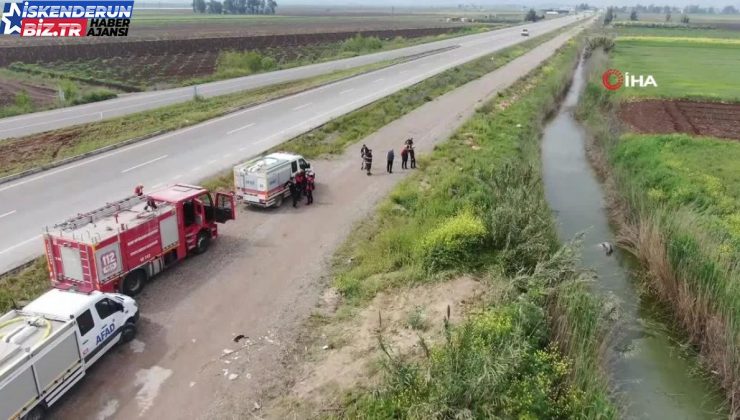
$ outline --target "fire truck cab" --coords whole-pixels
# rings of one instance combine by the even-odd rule
[[[46,230],[44,237],[48,266],[52,283],[56,288],[67,289],[72,288],[82,291],[99,290],[105,292],[119,292],[132,296],[141,292],[147,280],[191,254],[199,254],[207,251],[210,241],[218,237],[218,224],[234,219],[236,214],[233,194],[212,193],[201,187],[183,184],[176,185],[145,195],[135,195],[104,206],[91,212],[79,215]]]

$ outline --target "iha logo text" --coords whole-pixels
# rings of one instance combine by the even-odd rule
[[[628,72],[622,73],[621,71],[614,69],[609,69],[602,74],[602,83],[606,89],[614,91],[623,87],[632,88],[638,88],[659,87],[655,79],[652,75],[635,75]]]

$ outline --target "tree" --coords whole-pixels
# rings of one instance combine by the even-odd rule
[[[614,17],[614,12],[612,7],[608,7],[604,19],[604,24],[607,25],[611,23],[615,16]]]
[[[247,13],[250,14],[257,14],[259,8],[260,0],[247,0]]]
[[[671,20],[671,13],[669,10],[667,13],[666,11],[665,20],[666,22],[670,22]]]
[[[721,14],[737,14],[738,12],[738,11],[734,6],[730,5],[723,7]]]
[[[267,3],[267,8],[268,14],[273,15],[276,13],[277,3],[275,0],[268,0]]]
[[[205,0],[194,0],[193,5],[194,3],[194,10],[198,13],[205,13],[207,8]]]
[[[239,14],[246,14],[247,12],[247,0],[235,0],[235,4],[236,12]]]
[[[636,10],[632,10],[630,14],[630,20],[633,21],[637,21],[638,19],[638,15]]]
[[[537,16],[536,12],[534,9],[530,9],[527,13],[525,17],[525,21],[527,21],[536,22],[538,17]]]
[[[689,22],[689,18],[688,15],[682,15],[681,19],[681,23],[686,24],[690,23]]]
[[[224,14],[237,14],[236,6],[234,0],[224,0],[223,3],[223,10]]]
[[[222,14],[223,10],[223,7],[221,2],[214,0],[210,0],[210,1],[207,6],[207,12],[210,14]]]

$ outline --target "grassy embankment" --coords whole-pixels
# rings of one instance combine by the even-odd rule
[[[726,391],[731,412],[737,414],[740,408],[740,293],[738,287],[740,275],[740,143],[726,140],[691,137],[683,134],[663,135],[637,135],[623,132],[615,114],[620,101],[642,96],[642,92],[613,94],[601,87],[600,76],[606,68],[639,68],[649,54],[652,58],[648,72],[656,75],[660,89],[655,96],[679,98],[700,97],[738,102],[739,73],[725,75],[715,73],[739,59],[722,45],[715,42],[692,43],[639,40],[622,41],[618,39],[611,59],[602,53],[595,53],[590,65],[592,73],[577,114],[589,127],[595,138],[590,154],[595,164],[606,176],[615,219],[620,225],[621,243],[638,257],[647,271],[652,291],[672,308],[675,319],[701,353],[703,362],[719,377]],[[695,60],[694,53],[702,54],[703,61]]]
[[[540,36],[446,72],[341,118],[287,143],[280,148],[299,151],[311,157],[323,154],[340,152],[345,146],[366,136],[429,100],[483,75],[503,65],[538,45],[556,36],[559,32]],[[178,129],[225,113],[237,106],[267,99],[267,95],[255,97],[257,90],[228,96],[189,102],[107,121],[57,130],[50,133],[63,138],[73,137],[76,141],[57,150],[55,159],[51,158],[53,149],[20,159],[11,167],[0,167],[0,175],[10,173],[127,140],[133,136],[147,135],[158,131]],[[9,308],[11,298],[17,301],[33,299],[48,286],[48,275],[42,270],[36,268],[0,278],[0,311]],[[201,183],[209,189],[230,189],[233,181],[231,172],[227,171]],[[11,145],[38,136],[30,136],[0,143],[0,155],[4,154],[3,145],[9,145],[11,153],[18,153],[18,148]]]
[[[472,274],[488,284],[506,290],[502,299],[485,306],[458,326],[446,326],[444,344],[432,347],[421,360],[387,356],[383,380],[375,390],[358,390],[347,395],[337,417],[360,418],[616,418],[616,411],[609,401],[599,364],[605,331],[601,303],[589,293],[575,267],[576,254],[571,247],[561,247],[557,239],[552,215],[545,201],[541,182],[540,137],[545,117],[557,108],[577,59],[578,44],[572,41],[547,63],[481,109],[453,137],[425,158],[420,170],[399,185],[381,205],[373,217],[361,224],[339,253],[333,283],[344,297],[344,304],[360,308],[381,291],[417,284],[446,281],[461,275]]]

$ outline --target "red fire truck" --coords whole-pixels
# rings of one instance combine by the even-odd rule
[[[132,296],[141,292],[147,280],[190,254],[199,254],[206,251],[211,240],[218,236],[217,224],[235,219],[234,195],[222,193],[212,194],[202,187],[180,184],[146,195],[140,194],[107,205],[88,213],[79,215],[45,230],[44,239],[50,277],[54,286],[61,289],[74,288],[81,291],[99,290],[106,292],[119,292]]]

